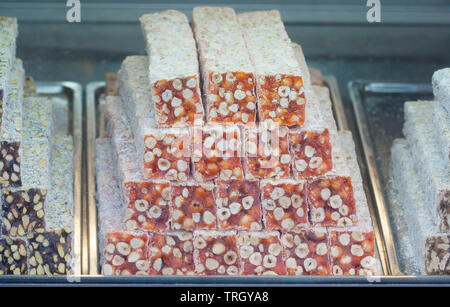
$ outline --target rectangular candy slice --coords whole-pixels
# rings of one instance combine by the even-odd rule
[[[426,242],[425,251],[426,249],[425,262],[425,268],[426,274],[433,275],[450,275],[450,234],[448,233],[440,233],[433,236],[429,237]]]
[[[437,102],[429,101],[416,101],[412,102],[406,102],[404,107],[405,117],[403,132],[408,141],[419,176],[420,184],[425,193],[425,200],[429,207],[429,211],[435,222],[435,224],[439,224],[441,220],[447,219],[447,208],[450,207],[449,199],[450,189],[450,165],[443,163],[441,152],[439,148],[439,143],[435,135],[435,124],[433,118],[433,105]]]
[[[228,125],[206,125],[201,128],[196,126],[194,129],[194,144],[192,162],[193,175],[194,179],[201,182],[216,179],[226,180],[243,179],[243,171],[241,161],[242,143],[241,133],[239,127]]]
[[[238,275],[240,263],[238,255],[237,238],[235,231],[226,231],[222,232],[218,231],[201,231],[194,231],[194,239],[193,243],[194,247],[194,257],[196,270],[197,274],[204,275]]]
[[[193,236],[191,232],[180,231],[176,232],[153,233],[149,242],[150,264],[151,262],[150,273],[152,275],[195,275],[194,253],[193,242]]]
[[[113,96],[107,96],[105,107],[105,112],[113,146],[113,159],[117,165],[117,177],[120,188],[122,192],[122,200],[127,207],[125,214],[125,227],[129,230],[139,229],[146,230],[169,230],[169,223],[170,183],[166,181],[145,180],[136,162],[136,155],[134,143],[132,136],[131,129],[127,126],[126,115],[123,111],[122,103],[119,97]]]
[[[106,237],[106,244],[103,252],[105,261],[102,267],[102,274],[107,276],[112,275],[148,275],[150,266],[148,249],[149,235],[139,232],[132,232],[118,231],[108,233]]]
[[[146,14],[139,18],[146,43],[149,66],[149,80],[152,93],[152,99],[155,104],[157,122],[160,127],[183,126],[203,123],[204,110],[201,98],[199,72],[196,44],[187,18],[183,13],[173,10],[169,10],[158,13]]]
[[[284,252],[284,259],[288,275],[330,275],[330,266],[328,244],[328,234],[325,228],[319,227],[308,229],[303,229],[297,232],[287,232],[282,234],[281,241]]]
[[[433,120],[435,128],[434,130],[436,139],[439,147],[442,159],[442,163],[446,165],[450,165],[450,114],[442,105],[438,103],[433,103]],[[450,83],[450,77],[448,82]],[[450,90],[450,84],[449,88]]]
[[[255,180],[234,180],[228,181],[218,180],[216,183],[216,188],[215,192],[217,209],[217,214],[218,228],[225,230],[227,229],[246,230],[262,230],[262,211],[261,207],[259,181]]]
[[[375,252],[374,236],[374,232],[364,232],[357,230],[344,230],[335,228],[330,230],[329,235],[329,246],[331,265],[331,271],[333,275],[362,275],[366,276],[371,275],[375,275],[376,272],[377,262],[374,256]]]
[[[283,180],[261,180],[261,199],[263,211],[263,217],[265,228],[269,230],[283,230],[288,231],[309,226],[308,217],[308,211],[306,199],[306,180],[299,181],[288,179]]]
[[[305,120],[305,108],[306,100],[304,86],[303,73],[296,59],[289,39],[278,11],[274,10],[270,11],[261,11],[239,14],[238,18],[255,71],[256,83],[256,91],[258,98],[258,110],[259,120],[263,123],[271,124],[275,122],[281,124],[289,126],[303,125]]]
[[[286,275],[287,273],[283,258],[282,248],[279,233],[275,231],[253,232],[243,232],[238,233],[238,247],[241,264],[240,271],[240,275]]]
[[[9,236],[0,236],[0,275],[24,275],[28,274],[26,241],[20,239],[12,238]]]
[[[244,157],[243,162],[246,179],[265,178],[270,178],[277,179],[290,177],[290,172],[291,156],[289,150],[289,129],[284,126],[275,127],[272,129],[266,129],[261,126],[255,127],[246,127],[244,130]]]
[[[208,122],[216,122],[239,123],[244,124],[256,122],[256,95],[254,90],[255,79],[248,51],[234,10],[227,7],[194,7],[192,17],[193,28],[198,48],[201,72],[203,83],[203,92],[206,100],[207,118]]]
[[[71,273],[73,256],[72,255],[72,233],[62,229],[53,231],[40,233],[28,233],[27,238],[29,243],[28,248],[29,258],[28,256],[29,275],[45,275],[49,276],[58,275],[67,275]]]
[[[308,181],[307,190],[307,196],[310,213],[310,218],[312,226],[337,226],[344,227],[354,225],[358,222],[351,178],[344,176],[334,176],[332,177],[320,178]]]
[[[450,68],[444,68],[434,72],[432,78],[432,82],[433,92],[436,99],[441,106],[446,110],[449,115],[450,113]]]
[[[172,188],[172,204],[173,208],[171,214],[172,228],[175,230],[181,230],[215,229],[217,224],[216,221],[216,209],[214,193],[214,184],[211,182],[199,183],[191,181],[180,183],[173,183]]]
[[[8,82],[12,68],[14,64],[16,53],[16,40],[18,33],[18,27],[16,18],[0,17],[0,119],[3,111],[3,105],[8,95]]]
[[[0,128],[0,183],[3,187],[12,186],[19,186],[22,184],[20,171],[22,151],[21,145],[22,141],[22,120],[24,72],[21,60],[16,60],[13,65],[10,78],[8,84],[8,92],[7,96],[0,107],[2,111],[1,115]]]

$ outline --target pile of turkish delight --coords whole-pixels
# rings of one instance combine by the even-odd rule
[[[16,40],[18,33],[18,24],[15,18],[0,17],[0,158],[1,214],[0,253],[0,274],[61,275],[70,274],[73,262],[72,251],[73,207],[72,137],[56,133],[53,128],[52,103],[48,98],[38,96],[32,83],[26,83],[22,61],[16,58]]]
[[[409,274],[450,275],[450,125],[450,67],[436,71],[433,75],[432,83],[435,101],[407,101],[404,106],[405,122],[403,127],[404,139],[395,139],[391,149],[392,159],[392,185],[395,206],[393,212],[395,223],[402,237],[398,239],[400,255],[404,260],[403,269]]]
[[[107,275],[372,275],[380,273],[376,256],[373,228],[350,131],[337,131],[332,111],[328,88],[311,84],[311,78],[300,46],[290,41],[278,11],[260,11],[236,15],[233,9],[222,7],[198,7],[193,10],[191,27],[185,14],[172,10],[143,15],[140,20],[147,49],[147,56],[129,56],[124,60],[118,73],[118,96],[107,95],[104,109],[107,135],[96,140],[96,162],[98,213],[102,274]]]

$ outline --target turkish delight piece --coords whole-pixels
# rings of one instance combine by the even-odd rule
[[[450,114],[441,104],[437,103],[433,103],[433,120],[435,127],[434,131],[435,135],[440,151],[442,159],[442,163],[446,165],[450,165]],[[450,77],[449,79],[449,90],[450,88]]]
[[[242,231],[238,235],[238,247],[241,264],[240,271],[240,275],[286,275],[287,273],[283,258],[282,249],[279,232],[273,231],[251,232]]]
[[[149,242],[150,264],[151,262],[150,273],[152,275],[194,275],[195,272],[193,240],[193,236],[191,232],[183,231],[177,231],[175,232],[153,233]]]
[[[441,220],[446,219],[447,208],[450,207],[449,198],[445,196],[448,195],[450,190],[450,165],[443,163],[442,155],[439,147],[439,143],[435,136],[435,124],[433,118],[433,105],[438,102],[430,101],[405,102],[404,113],[405,111],[405,121],[403,131],[410,147],[414,163],[417,169],[419,181],[425,196],[425,200],[429,207],[429,212],[436,224],[439,224]]]
[[[117,231],[108,233],[106,237],[106,244],[104,250],[104,255],[105,261],[102,267],[102,274],[107,276],[110,275],[148,275],[150,266],[148,248],[149,237],[146,233],[136,232]]]
[[[21,144],[20,142],[16,142],[0,141],[0,169],[1,173],[0,180],[0,185],[5,186],[21,186],[21,172],[20,168],[21,164],[21,156],[20,158],[21,147],[20,149]]]
[[[374,237],[373,231],[369,232],[363,232],[359,230],[354,230],[338,229],[337,228],[329,230],[329,245],[331,265],[331,270],[333,275],[375,275],[377,262],[374,256],[375,252]]]
[[[206,125],[201,128],[194,128],[194,144],[192,160],[193,178],[198,181],[206,181],[216,179],[224,180],[243,179],[243,170],[241,162],[242,140],[239,127],[228,125]],[[201,139],[201,143],[196,141]]]
[[[5,101],[8,94],[8,82],[12,68],[14,64],[16,53],[16,40],[18,33],[18,27],[16,18],[0,17],[0,119],[1,117],[3,108],[3,104]]]
[[[0,236],[0,275],[24,275],[28,274],[26,241],[18,238],[13,238],[9,236]]]
[[[315,227],[317,228],[303,229],[297,232],[287,232],[282,234],[281,239],[282,246],[283,246],[286,269],[289,275],[331,275],[330,266],[328,244],[328,234],[326,229],[321,227]]]
[[[426,274],[433,275],[450,275],[450,233],[439,233],[426,239],[425,252],[426,250],[425,259],[425,268]]]
[[[261,199],[263,211],[263,217],[265,228],[269,230],[283,230],[288,231],[303,228],[309,226],[308,217],[308,211],[306,199],[306,180],[299,181],[288,179],[283,180],[261,180]]]
[[[173,183],[172,188],[172,204],[173,208],[171,214],[171,223],[173,230],[181,230],[215,229],[217,224],[216,221],[216,209],[214,193],[214,184],[211,182],[199,183],[191,181],[180,183]]]
[[[290,132],[290,150],[292,154],[292,167],[295,178],[299,179],[319,176],[323,175],[332,170],[333,166],[332,161],[332,150],[331,148],[329,131],[326,129],[307,130],[298,131],[292,130]]]
[[[235,231],[226,231],[222,232],[218,231],[208,231],[200,230],[194,232],[194,239],[193,243],[194,247],[194,258],[197,273],[203,275],[238,275],[240,262],[239,261],[237,243],[237,237]]]
[[[62,229],[53,231],[40,233],[28,233],[27,238],[29,243],[28,248],[29,258],[28,256],[29,275],[45,275],[49,276],[58,275],[67,275],[71,273],[73,260],[72,245],[72,233]]]
[[[216,183],[216,196],[217,214],[218,228],[225,230],[227,229],[246,230],[262,230],[262,212],[260,198],[259,182],[256,180],[236,180],[226,181],[218,180]]]
[[[450,113],[450,68],[444,68],[434,72],[432,78],[432,82],[433,92],[439,104],[446,110],[449,115]]]
[[[303,72],[295,57],[294,52],[278,11],[261,11],[239,14],[238,19],[255,70],[256,84],[256,91],[258,99],[258,110],[259,120],[263,123],[271,124],[275,122],[281,124],[289,126],[303,125],[305,120],[305,110],[306,100],[304,88]]]
[[[161,127],[184,126],[203,123],[204,112],[200,90],[199,68],[196,45],[187,17],[183,13],[173,10],[169,10],[158,13],[146,14],[139,18],[146,43],[148,57],[149,77],[153,101],[155,105],[157,123]]]
[[[3,189],[2,194],[2,232],[4,235],[17,236],[24,236],[28,233],[42,233],[45,231],[44,204],[47,192],[47,189],[31,189],[18,189],[14,190],[8,189]]]
[[[290,172],[291,156],[289,150],[289,131],[287,127],[283,126],[275,127],[272,129],[267,129],[259,126],[257,127],[246,127],[244,130],[244,157],[243,161],[246,179],[265,178],[270,178],[277,179],[290,177]]]
[[[227,7],[195,7],[192,14],[193,28],[198,48],[204,95],[206,100],[207,118],[209,122],[235,123],[246,124],[256,122],[256,108],[255,79],[248,51],[234,10]]]
[[[52,135],[53,129],[53,110],[52,103],[49,98],[45,97],[34,97],[30,96],[24,98],[23,107],[23,139],[39,138],[46,139],[50,140]]]

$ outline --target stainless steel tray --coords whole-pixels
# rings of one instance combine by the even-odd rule
[[[357,80],[349,83],[348,87],[355,115],[368,173],[370,180],[371,190],[376,203],[377,217],[380,224],[390,267],[393,275],[403,275],[402,268],[402,260],[398,256],[397,234],[392,225],[389,192],[390,164],[391,159],[390,149],[394,139],[403,137],[402,130],[404,120],[403,113],[404,102],[409,100],[432,99],[433,95],[431,85],[423,84],[386,83]],[[450,283],[450,277],[435,277],[435,280],[445,280]]]
[[[89,236],[89,274],[99,276],[99,256],[97,232],[97,212],[95,196],[96,191],[95,176],[95,139],[102,135],[104,126],[103,119],[101,112],[101,106],[104,102],[105,82],[100,81],[89,83],[86,88],[86,107],[87,139],[87,188],[89,223],[88,222]],[[116,279],[117,283],[122,280],[126,283],[141,282],[144,280],[149,283],[164,284],[171,283],[187,283],[191,284],[200,283],[211,282],[216,283],[218,282],[230,284],[298,284],[321,283],[349,283],[348,277],[337,277],[331,276],[317,277],[305,276],[267,277],[261,276],[256,278],[247,276],[228,277],[224,276],[214,277],[198,277],[194,278],[154,276],[143,277],[141,276],[133,276],[126,279]],[[349,129],[346,119],[342,102],[336,80],[333,76],[323,76],[323,83],[330,89],[330,94],[333,104],[333,109],[339,130]],[[386,265],[384,259],[386,258],[382,253],[384,250],[382,242],[376,230],[377,251],[382,264],[383,272],[387,272],[385,269]],[[380,281],[379,278],[362,278],[352,279],[353,282],[360,283]],[[115,280],[111,277],[103,277],[106,281]]]

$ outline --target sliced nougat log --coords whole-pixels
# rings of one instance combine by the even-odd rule
[[[353,189],[350,177],[339,176],[333,177],[320,178],[308,181],[307,190],[307,197],[310,210],[310,218],[312,226],[345,226],[356,225],[358,221],[356,210],[355,201],[353,193]]]
[[[238,275],[239,273],[240,261],[238,256],[237,237],[235,231],[210,231],[200,230],[194,232],[194,239],[193,243],[194,247],[194,256],[196,271],[197,274],[204,275]]]
[[[241,275],[286,275],[286,269],[283,257],[282,249],[279,232],[273,231],[249,232],[242,231],[238,235],[238,245],[239,255],[241,263],[240,272]]]
[[[265,228],[269,230],[283,230],[287,231],[296,230],[309,226],[308,215],[308,211],[306,199],[306,194],[307,190],[306,185],[306,180],[299,181],[288,179],[282,180],[261,180],[261,199],[263,211],[263,217]]]
[[[28,233],[41,233],[45,231],[44,206],[47,190],[45,189],[31,189],[18,189],[14,190],[8,189],[3,189],[2,194],[2,233],[6,235],[15,236],[24,236]]]
[[[304,73],[295,57],[294,52],[278,11],[261,11],[239,14],[238,19],[255,70],[256,82],[256,91],[258,99],[258,110],[259,120],[263,123],[271,124],[275,122],[281,124],[289,126],[303,125],[305,120],[305,109],[306,101],[303,77]]]
[[[139,229],[146,230],[169,230],[169,223],[170,183],[167,181],[161,181],[145,179],[137,163],[135,148],[131,130],[127,124],[126,114],[123,111],[122,103],[119,97],[108,96],[105,106],[105,112],[107,119],[107,125],[113,146],[113,164],[117,165],[117,178],[122,194],[121,201],[126,204],[126,209],[124,218],[125,222],[125,228],[129,230]]]
[[[8,83],[8,92],[7,96],[1,107],[2,111],[0,125],[0,184],[4,187],[11,186],[16,187],[22,184],[20,168],[21,164],[22,149],[21,145],[22,141],[22,120],[24,72],[21,60],[17,59],[14,63]]]
[[[450,233],[439,233],[429,237],[426,242],[425,249],[426,252],[425,257],[425,270],[426,274],[433,275],[450,275]]]
[[[444,68],[434,72],[432,78],[433,93],[437,100],[440,105],[450,114],[450,68]]]
[[[420,184],[425,193],[425,198],[426,202],[429,206],[429,210],[436,224],[439,224],[441,220],[447,219],[448,208],[450,204],[447,196],[450,190],[450,165],[443,163],[441,152],[439,148],[439,143],[435,136],[435,124],[433,118],[433,105],[437,102],[429,101],[415,101],[413,102],[406,102],[404,107],[405,115],[405,122],[403,130],[405,136],[411,149],[412,155],[419,174]]]
[[[243,178],[243,169],[241,161],[242,151],[242,141],[241,132],[239,128],[235,126],[227,125],[210,124],[202,127],[194,128],[192,167],[194,179],[201,182],[215,179],[226,180],[239,180]]]
[[[302,229],[296,232],[287,232],[282,234],[281,241],[284,252],[284,259],[287,271],[289,275],[331,275],[328,244],[328,233],[325,227],[316,227],[312,228]]]
[[[218,228],[225,230],[225,229],[248,230],[262,230],[262,211],[260,199],[260,194],[259,181],[255,180],[234,180],[228,181],[218,180],[216,183],[216,190],[215,190],[217,210],[217,216]]]
[[[216,219],[216,207],[214,193],[214,184],[211,182],[199,183],[191,181],[180,183],[173,183],[172,188],[172,200],[171,225],[174,230],[188,230],[211,229],[215,229],[217,224]]]
[[[173,10],[168,10],[162,12],[144,15],[139,18],[146,43],[146,47],[148,56],[149,80],[152,93],[152,99],[155,105],[157,123],[161,127],[184,126],[203,123],[204,110],[201,98],[200,87],[199,68],[196,45],[187,17],[183,13]]]
[[[244,157],[243,162],[246,179],[250,179],[261,178],[259,179],[270,178],[277,179],[290,177],[290,171],[291,157],[289,149],[289,129],[284,126],[278,126],[268,129],[261,126],[256,127],[246,127],[244,130]]]
[[[256,108],[255,79],[248,51],[234,10],[227,7],[197,7],[193,9],[192,20],[194,33],[198,48],[201,72],[203,83],[203,90],[207,112],[207,120],[211,122],[220,122],[248,124],[256,122]]]
[[[150,275],[195,275],[194,253],[193,242],[193,236],[192,232],[182,231],[178,231],[174,232],[153,233],[150,239],[149,244],[150,261],[151,265],[150,270]]]
[[[377,261],[375,257],[375,239],[373,231],[368,232],[364,232],[359,229],[354,227],[355,228],[333,228],[329,229],[329,246],[331,265],[331,271],[333,275],[374,275],[377,271]]]
[[[29,243],[28,248],[29,255],[28,259],[29,273],[31,275],[45,275],[49,276],[58,275],[67,275],[70,273],[73,266],[72,239],[72,232],[62,229],[40,233],[28,233],[27,238]]]
[[[0,236],[0,275],[24,275],[28,274],[27,255],[26,242],[19,238],[15,238],[8,236]]]
[[[18,27],[16,18],[0,17],[0,118],[2,117],[3,105],[8,95],[8,82],[12,68],[14,64],[16,53],[16,40],[18,33]]]
[[[433,103],[433,120],[435,128],[434,130],[436,139],[440,150],[441,156],[443,160],[442,163],[450,166],[450,114],[441,104],[437,103]],[[449,80],[450,83],[450,77]],[[449,87],[450,90],[450,84]]]
[[[34,97],[30,96],[24,98],[23,107],[23,139],[32,138],[36,138],[49,139],[50,141],[53,131],[53,108],[52,103],[49,98],[45,97]]]
[[[105,261],[102,267],[102,275],[148,275],[150,266],[148,249],[149,235],[141,232],[135,232],[117,231],[113,232],[107,233],[106,238],[106,244],[103,252]]]

